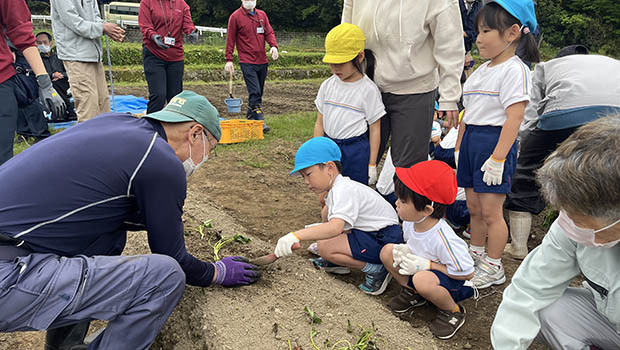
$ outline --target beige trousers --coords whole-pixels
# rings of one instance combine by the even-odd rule
[[[66,70],[68,75],[70,87],[75,101],[75,108],[78,118],[78,122],[83,122],[96,116],[103,113],[110,112],[109,94],[104,69],[102,62],[63,61]]]

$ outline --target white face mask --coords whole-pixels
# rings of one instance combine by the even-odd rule
[[[429,216],[431,215],[427,215],[427,216],[425,216],[421,219],[417,221],[413,221],[414,224],[419,224],[423,222],[423,221]],[[431,205],[431,207],[434,207],[434,203],[432,200]]]
[[[47,46],[42,44],[38,44],[37,47],[41,53],[47,54],[48,53],[51,51],[51,46]]]
[[[251,1],[247,1],[243,0],[242,2],[242,6],[247,10],[250,11],[254,9],[256,5],[256,0]]]
[[[202,133],[203,143],[203,157],[201,161],[197,165],[193,163],[191,152],[191,144],[187,144],[189,145],[189,157],[183,162],[183,166],[186,174],[186,177],[190,177],[204,162],[208,160],[208,155],[206,152],[206,146],[205,137],[204,133]]]
[[[567,237],[584,246],[592,246],[609,248],[614,246],[620,242],[620,240],[613,241],[605,243],[599,243],[595,242],[595,234],[602,231],[610,228],[619,223],[620,223],[620,219],[609,225],[597,230],[582,228],[576,225],[564,211],[560,211],[557,221]]]

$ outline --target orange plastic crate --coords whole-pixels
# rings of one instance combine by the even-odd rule
[[[239,119],[232,119],[228,120],[220,121],[220,125],[222,130],[222,135],[219,143],[224,144],[238,143],[247,141],[251,139],[264,139],[263,132],[263,121]]]

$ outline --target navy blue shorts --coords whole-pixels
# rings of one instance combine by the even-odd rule
[[[446,219],[451,223],[456,226],[462,227],[467,226],[470,222],[470,217],[468,209],[465,200],[456,200],[455,202],[447,207],[446,214]]]
[[[465,280],[457,280],[450,277],[439,271],[435,270],[429,270],[432,272],[438,277],[441,286],[445,288],[450,294],[453,299],[456,303],[469,298],[473,296],[474,292],[472,287],[464,286]],[[413,283],[413,275],[408,281],[408,286],[414,289],[416,289]]]
[[[389,243],[399,244],[404,242],[403,237],[402,229],[400,225],[396,224],[384,228],[376,232],[369,232],[353,229],[351,231],[347,236],[350,249],[352,253],[352,257],[357,260],[375,264],[382,264],[380,257],[380,252],[383,247],[384,246]]]
[[[355,181],[368,185],[368,168],[370,153],[370,148],[369,139],[367,133],[362,134],[362,135],[346,139],[336,139],[330,138],[339,146],[342,155],[341,162],[343,168],[342,175],[350,178]]]
[[[475,193],[498,193],[509,194],[512,184],[512,178],[516,168],[517,154],[517,142],[516,140],[506,157],[504,167],[502,183],[500,185],[490,186],[483,181],[483,173],[481,170],[482,165],[489,159],[498,142],[502,127],[496,126],[485,126],[467,125],[464,134],[460,149],[459,160],[457,175],[457,182],[459,187],[468,188],[473,188]]]

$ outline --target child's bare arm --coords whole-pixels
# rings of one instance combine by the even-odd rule
[[[524,117],[525,108],[527,104],[526,100],[510,105],[506,110],[507,118],[502,128],[498,142],[492,154],[493,159],[501,161],[505,159],[516,139],[519,129]]]
[[[458,280],[468,280],[472,278],[474,274],[472,271],[472,273],[468,275],[463,275],[459,276],[450,274],[447,269],[446,265],[441,264],[439,263],[431,262],[431,270],[436,270],[441,272],[453,279]]]
[[[457,141],[455,147],[455,152],[460,150],[460,148],[465,130],[466,129],[466,125],[462,120],[458,127],[458,132]]]
[[[317,137],[324,136],[323,116],[322,113],[318,112],[317,113],[317,121],[316,119],[314,130],[313,137]]]
[[[369,127],[369,134],[370,150],[370,154],[369,165],[377,165],[378,152],[380,143],[381,134],[381,130],[380,119],[372,123]]]
[[[334,218],[320,225],[302,229],[294,232],[295,236],[302,240],[320,240],[332,238],[337,236],[343,232],[345,224],[344,220],[338,218]]]

